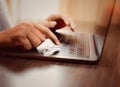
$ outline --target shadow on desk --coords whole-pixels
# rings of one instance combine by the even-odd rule
[[[1,56],[0,57],[0,66],[4,68],[0,68],[1,69],[0,72],[2,72],[2,70],[5,75],[8,75],[8,77],[5,77],[5,79],[9,80],[9,76],[13,79],[11,79],[7,82],[14,85],[15,84],[22,87],[28,87],[25,85],[29,84],[32,85],[32,84],[36,85],[36,82],[39,86],[44,85],[44,87],[120,87],[120,44],[120,38],[119,40],[120,34],[120,26],[116,25],[112,25],[114,26],[111,26],[107,36],[105,44],[101,58],[97,65],[88,65],[78,64],[59,62],[41,61],[42,60],[31,59],[16,57],[9,57],[5,55]],[[36,52],[36,50],[32,50],[31,52]],[[18,82],[16,84],[16,80],[20,82]],[[10,87],[9,85],[5,87]],[[15,86],[10,86],[13,87],[17,87]],[[16,52],[20,52],[18,51],[16,50]],[[25,52],[27,51],[23,51],[21,52]],[[25,84],[22,83],[26,82],[25,83]],[[5,71],[3,70],[6,69]],[[0,80],[1,82],[1,77]],[[7,73],[6,71],[7,69]]]

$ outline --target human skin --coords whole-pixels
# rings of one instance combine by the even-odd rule
[[[38,22],[28,21],[29,22],[24,22],[20,24],[9,29],[3,30],[5,31],[0,32],[0,47],[13,47],[22,46],[24,49],[29,50],[38,46],[48,38],[52,40],[56,45],[59,45],[60,43],[56,36],[55,35],[51,30],[51,29],[55,29],[54,30],[62,28],[66,26],[69,26],[72,31],[74,31],[75,26],[71,19],[66,16],[61,15],[57,14],[55,14],[48,17],[48,18],[43,21],[43,20]]]

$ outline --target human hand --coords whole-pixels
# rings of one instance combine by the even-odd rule
[[[54,30],[62,28],[66,26],[69,26],[72,31],[76,30],[75,29],[75,25],[71,18],[70,18],[67,16],[62,15],[58,14],[55,14],[50,16],[45,20],[41,22],[41,23],[47,27]]]
[[[5,31],[0,32],[0,46],[6,46],[4,47],[13,46],[11,47],[15,46],[13,47],[21,46],[25,48],[27,50],[28,50],[35,47],[39,46],[43,41],[45,41],[46,38],[50,38],[54,43],[58,45],[59,43],[59,42],[56,36],[46,27],[40,24],[31,22],[26,22],[24,23],[23,23],[10,29],[5,30]]]

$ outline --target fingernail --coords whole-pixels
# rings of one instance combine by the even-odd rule
[[[74,33],[75,31],[75,27],[71,27],[71,29]]]

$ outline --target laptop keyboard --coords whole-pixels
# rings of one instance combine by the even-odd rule
[[[67,55],[68,52],[68,55],[74,57],[74,56],[81,57],[89,57],[90,53],[89,55],[90,51],[89,53],[89,35],[85,33],[82,33],[78,35],[73,37],[63,38],[66,40],[62,42],[61,40],[60,40],[62,44],[61,48],[63,52],[64,51]]]
[[[48,39],[42,44],[38,47],[38,49],[39,53],[46,56],[51,56],[49,55],[54,56],[61,56],[59,57],[63,56],[64,58],[64,56],[68,57],[66,56],[71,57],[84,57],[89,58],[90,56],[89,40],[89,34],[85,33],[83,33],[79,34],[81,33],[74,35],[61,35],[59,38],[60,43],[61,41],[61,45],[57,46],[53,44],[53,42],[49,39]]]

